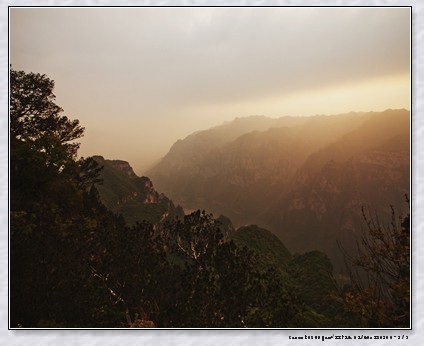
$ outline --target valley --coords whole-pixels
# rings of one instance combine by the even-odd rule
[[[319,249],[327,253],[335,263],[340,263],[340,244],[352,251],[356,240],[366,227],[362,213],[363,208],[384,219],[390,215],[390,204],[398,211],[406,212],[405,194],[409,196],[410,177],[409,114],[408,110],[387,110],[383,112],[351,113],[333,116],[291,117],[272,119],[264,117],[241,118],[211,129],[194,133],[183,140],[177,141],[160,163],[146,173],[152,180],[155,187],[186,209],[203,209],[216,215],[223,214],[230,218],[236,227],[252,224],[257,224],[270,230],[282,240],[292,251],[301,252]],[[338,272],[343,269],[337,265]]]

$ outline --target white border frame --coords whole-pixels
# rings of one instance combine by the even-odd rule
[[[128,344],[145,345],[214,345],[218,344],[241,345],[310,345],[315,341],[323,344],[322,340],[308,340],[290,339],[290,337],[318,336],[328,337],[325,343],[341,344],[333,336],[368,336],[374,339],[362,341],[376,345],[408,344],[413,345],[422,343],[424,339],[423,303],[418,293],[424,288],[423,272],[418,272],[420,265],[424,265],[424,253],[420,255],[418,251],[424,244],[418,230],[424,226],[423,206],[424,200],[424,177],[419,175],[420,169],[424,169],[424,151],[421,151],[424,139],[424,119],[419,115],[423,107],[423,63],[417,58],[424,55],[421,42],[424,36],[424,2],[417,1],[373,0],[375,1],[337,0],[322,1],[316,0],[276,0],[272,1],[238,0],[163,0],[155,1],[143,0],[139,1],[131,0],[124,1],[112,0],[95,1],[49,0],[34,1],[26,0],[8,0],[0,3],[0,72],[2,76],[0,80],[0,161],[0,224],[1,228],[0,253],[0,319],[1,323],[0,344],[15,345],[100,345],[104,346]],[[249,330],[121,330],[8,330],[9,321],[8,308],[8,130],[8,42],[8,6],[159,6],[167,6],[323,6],[412,6],[412,84],[411,117],[413,126],[411,135],[412,139],[411,191],[412,235],[413,242],[412,251],[412,330]],[[375,336],[391,336],[397,339],[375,340]],[[356,344],[361,340],[351,340]]]

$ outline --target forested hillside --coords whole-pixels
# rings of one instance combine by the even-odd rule
[[[409,242],[409,215],[399,215],[393,210],[388,225],[372,216],[364,220],[368,228],[357,256],[344,255],[350,270],[350,282],[340,288],[333,275],[333,265],[327,255],[319,250],[296,254],[268,230],[257,226],[244,226],[235,230],[230,219],[222,214],[217,219],[207,212],[198,210],[188,215],[180,213],[171,200],[157,192],[148,178],[136,176],[127,162],[100,157],[78,158],[78,141],[85,131],[78,121],[69,119],[55,102],[54,82],[46,76],[11,69],[10,74],[10,230],[10,328],[17,328],[262,328],[316,328],[409,327]],[[370,280],[364,280],[361,270],[368,271]]]
[[[159,232],[140,216],[140,222],[129,228],[123,218],[110,211],[101,203],[95,185],[99,180],[100,167],[93,158],[76,160],[77,142],[84,130],[77,120],[68,119],[54,102],[53,81],[42,75],[11,70],[11,193],[10,268],[11,310],[10,323],[12,327],[208,327],[287,326],[294,313],[291,309],[281,310],[288,305],[296,309],[289,295],[281,296],[280,285],[268,286],[268,277],[278,283],[279,278],[256,269],[254,256],[246,250],[238,248],[231,242],[225,241],[218,222],[205,213],[196,212],[179,220],[171,220]],[[281,297],[279,306],[271,305],[271,297]]]

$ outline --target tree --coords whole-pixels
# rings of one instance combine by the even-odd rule
[[[105,298],[89,271],[89,251],[83,251],[86,247],[87,237],[92,231],[92,225],[98,225],[93,229],[98,229],[102,219],[108,218],[107,213],[96,206],[92,208],[85,208],[86,200],[89,196],[88,188],[92,182],[97,180],[98,169],[88,160],[83,159],[76,161],[78,144],[73,141],[82,136],[84,129],[79,126],[78,120],[71,120],[61,115],[62,109],[54,103],[53,82],[44,75],[12,70],[10,74],[10,173],[11,180],[10,199],[10,286],[11,325],[16,326],[20,324],[26,327],[45,326],[88,326],[96,324],[96,318],[91,317],[104,304]],[[118,228],[112,219],[110,228]]]
[[[197,212],[156,228],[147,222],[138,223],[132,228],[127,227],[123,218],[110,212],[101,202],[95,186],[100,168],[91,158],[76,160],[78,144],[73,142],[84,133],[78,121],[60,115],[62,109],[54,103],[53,82],[44,75],[11,70],[11,129],[10,298],[11,325],[27,327],[120,327],[130,325],[168,327],[236,327],[263,326],[284,327],[295,313],[278,272],[270,270],[264,273],[257,264],[257,259],[245,248],[239,248],[224,237],[222,229],[230,229],[227,221],[225,226],[205,213]]]
[[[352,289],[347,291],[344,296],[345,302],[350,311],[356,315],[365,327],[410,327],[410,215],[397,217],[393,207],[391,207],[391,219],[387,224],[383,224],[377,216],[372,216],[363,208],[363,216],[367,226],[367,233],[361,237],[358,247],[358,255],[354,257],[345,253],[347,265],[351,280]]]
[[[202,328],[282,327],[287,327],[291,318],[296,314],[292,299],[285,288],[280,273],[268,267],[265,271],[258,263],[258,259],[253,252],[244,247],[239,247],[232,241],[225,239],[223,232],[228,226],[222,224],[211,215],[204,212],[197,211],[180,220],[176,220],[168,226],[169,238],[167,242],[174,250],[174,261],[181,264],[183,270],[180,281],[183,288],[177,296],[173,319],[175,327]]]
[[[324,327],[346,327],[348,320],[345,315],[345,306],[339,295],[337,283],[333,275],[333,266],[329,258],[325,253],[318,251],[313,251],[302,254],[295,254],[289,263],[288,268],[288,273],[292,283],[292,289],[296,294],[299,300],[304,303],[301,310],[295,318],[293,322],[295,327],[311,327],[315,328]]]
[[[99,165],[97,161],[91,157],[87,158],[82,158],[78,161],[79,169],[80,167],[79,173],[76,177],[77,186],[81,189],[88,189],[92,187],[97,183],[102,184],[104,180],[100,177],[100,173],[104,167]]]
[[[61,171],[66,163],[75,159],[79,144],[73,141],[83,136],[84,128],[80,126],[78,120],[71,120],[61,114],[64,110],[55,103],[55,95],[53,94],[54,82],[45,75],[24,72],[11,69],[10,74],[10,129],[12,149],[18,141],[26,143],[28,147],[43,154],[47,165],[52,166]]]
[[[53,92],[55,82],[44,75],[10,69],[10,135],[12,203],[16,206],[16,202],[29,204],[32,199],[45,195],[52,186],[54,181],[66,179],[68,184],[72,184],[78,189],[87,189],[95,183],[100,182],[99,175],[101,167],[91,158],[76,160],[77,151],[80,144],[74,141],[83,136],[84,128],[79,125],[79,120],[72,120],[62,114],[63,109],[55,103],[55,96]]]

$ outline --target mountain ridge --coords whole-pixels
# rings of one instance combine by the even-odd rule
[[[404,195],[409,193],[409,133],[410,129],[409,110],[388,110],[381,112],[353,112],[339,115],[303,117],[295,126],[271,127],[262,131],[255,130],[244,133],[232,140],[218,146],[214,142],[206,143],[200,148],[191,145],[198,134],[193,134],[180,142],[180,149],[187,145],[187,150],[178,152],[177,164],[173,165],[173,150],[163,159],[164,165],[159,164],[148,173],[157,187],[176,202],[189,209],[201,208],[216,214],[226,214],[237,227],[248,224],[257,224],[272,231],[293,251],[307,251],[316,249],[315,245],[319,244],[319,250],[329,253],[333,261],[338,255],[336,239],[352,238],[354,232],[360,232],[363,223],[361,207],[369,205],[384,216],[390,204],[401,210],[404,206]],[[243,121],[239,119],[228,124],[208,130],[208,136],[214,138],[214,130],[218,136],[224,127]]]

